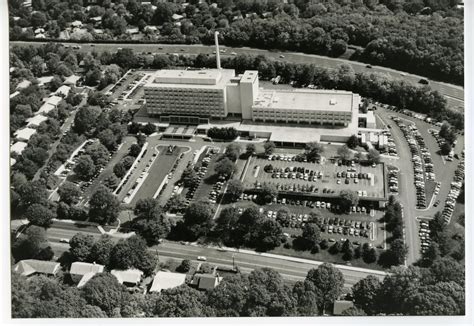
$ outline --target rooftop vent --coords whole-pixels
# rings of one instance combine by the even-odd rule
[[[329,104],[332,105],[336,105],[337,103],[338,102],[334,99],[330,99]]]

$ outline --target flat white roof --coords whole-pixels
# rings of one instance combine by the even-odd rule
[[[257,98],[254,102],[253,106],[256,108],[283,109],[291,110],[292,109],[299,110],[320,111],[351,112],[353,105],[353,98],[355,94],[345,91],[315,90],[270,90],[260,89]]]
[[[152,285],[149,292],[159,292],[164,289],[169,289],[177,287],[185,283],[186,274],[167,272],[159,271],[154,278]]]
[[[27,144],[26,142],[18,141],[11,146],[10,151],[13,152],[18,153],[16,154],[21,154],[25,148],[26,148]]]
[[[230,69],[207,69],[203,70],[158,70],[149,81],[146,86],[155,87],[193,88],[222,88],[229,82],[231,78],[235,77],[235,71]]]
[[[29,87],[31,84],[31,82],[27,80],[23,79],[25,80],[23,80],[17,85],[16,89],[23,89]]]
[[[63,84],[67,85],[70,84],[74,84],[74,86],[81,77],[76,75],[72,75],[68,77],[67,77],[64,82]]]
[[[55,109],[55,106],[51,104],[47,103],[44,103],[37,112],[36,114],[44,113],[45,114],[49,113],[51,110]]]
[[[26,140],[26,141],[30,139],[32,135],[33,135],[37,132],[35,129],[29,128],[24,128],[16,131],[14,134],[15,135],[17,139],[22,140]]]
[[[37,78],[38,81],[40,86],[51,82],[52,81],[54,77],[52,76],[43,76],[45,77],[41,77]]]
[[[124,283],[138,283],[142,277],[143,273],[141,270],[135,269],[129,269],[127,270],[113,270],[112,269],[111,274],[115,276],[120,284]]]
[[[67,96],[71,88],[69,86],[64,85],[60,86],[56,91],[55,94],[62,94],[66,96]]]
[[[63,98],[59,96],[54,95],[52,96],[46,100],[46,103],[51,104],[55,106],[57,106],[59,103]]]
[[[27,125],[28,127],[33,126],[38,126],[43,122],[48,120],[48,117],[41,115],[36,115],[27,119],[26,118]]]
[[[98,264],[82,262],[72,262],[70,270],[70,274],[80,275],[84,275],[88,273],[99,273],[103,272],[105,266]]]

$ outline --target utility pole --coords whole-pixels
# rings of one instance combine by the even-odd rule
[[[236,253],[232,254],[232,260],[233,266],[233,270],[235,270],[235,254]]]

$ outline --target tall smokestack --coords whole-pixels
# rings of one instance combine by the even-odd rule
[[[219,32],[217,31],[215,31],[215,35],[214,36],[215,40],[216,52],[216,57],[217,69],[221,69],[220,55],[218,39]]]

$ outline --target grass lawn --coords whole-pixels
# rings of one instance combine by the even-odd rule
[[[379,270],[384,270],[384,268],[376,263],[368,264],[364,262],[361,258],[352,260],[348,262],[344,261],[341,253],[333,255],[328,252],[328,249],[323,250],[321,249],[319,253],[312,254],[310,251],[299,251],[292,249],[287,249],[281,246],[269,252],[271,253],[288,256],[315,260],[320,261],[327,262],[335,264],[348,265],[364,268],[374,269]],[[380,253],[379,249],[377,253]]]

